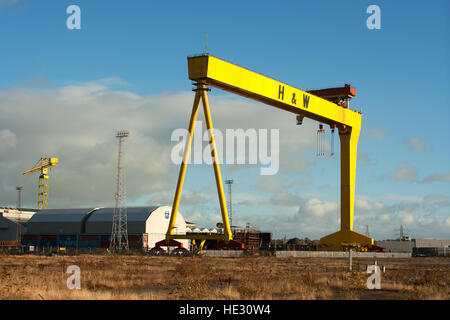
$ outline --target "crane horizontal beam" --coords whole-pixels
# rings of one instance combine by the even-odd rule
[[[41,158],[39,164],[32,168],[23,172],[23,175],[25,175],[38,171],[52,167],[57,165],[59,160],[57,159],[59,158]]]
[[[189,79],[198,82],[203,82],[214,87],[277,107],[293,113],[331,125],[341,125],[355,128],[358,132],[361,125],[361,113],[355,111],[338,105],[313,94],[296,88],[281,82],[220,59],[209,55],[202,55],[200,56],[188,57],[188,63]]]

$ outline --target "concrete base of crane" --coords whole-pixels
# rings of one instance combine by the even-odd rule
[[[320,244],[324,250],[333,251],[339,251],[344,250],[344,247],[349,245],[370,246],[374,244],[374,239],[367,236],[354,231],[348,230],[341,230],[326,236],[320,239]]]

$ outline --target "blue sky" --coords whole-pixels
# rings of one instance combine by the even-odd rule
[[[66,159],[55,171],[52,181],[58,186],[57,175],[65,175],[64,163],[83,164],[72,159],[86,150],[71,151],[79,128],[68,118],[59,118],[55,112],[42,119],[42,126],[27,130],[25,119],[33,113],[38,120],[45,105],[54,103],[55,96],[67,94],[69,88],[83,91],[101,86],[109,96],[132,100],[141,99],[154,107],[146,109],[147,115],[162,126],[160,130],[140,129],[130,120],[129,129],[136,132],[145,144],[151,139],[158,145],[170,144],[170,132],[177,127],[186,127],[193,97],[187,74],[186,56],[204,52],[206,30],[208,34],[208,52],[214,55],[306,90],[338,86],[349,83],[357,89],[357,96],[352,103],[353,108],[363,110],[363,121],[358,153],[356,230],[362,232],[365,225],[369,225],[376,238],[395,237],[394,229],[403,224],[416,237],[450,237],[450,173],[449,122],[450,54],[449,1],[394,1],[303,1],[215,1],[197,4],[184,1],[60,1],[0,0],[0,75],[0,130],[13,147],[6,152],[29,157],[30,167],[44,154],[66,155]],[[337,229],[339,194],[339,152],[333,157],[316,158],[312,142],[298,153],[282,152],[281,156],[292,159],[292,165],[281,166],[279,174],[266,180],[259,175],[257,165],[238,168],[223,166],[223,177],[234,177],[237,203],[233,206],[235,219],[241,224],[250,221],[263,229],[271,229],[280,214],[280,222],[275,231],[276,236],[318,237]],[[206,226],[213,224],[218,212],[211,167],[194,165],[188,172],[185,189],[204,200],[187,204],[183,213],[200,224],[204,216]],[[304,127],[295,127],[294,115],[277,115],[279,122],[269,123],[276,112],[267,107],[213,89],[210,100],[224,108],[245,105],[259,114],[247,124],[256,128],[284,123],[300,135],[315,136],[316,124],[310,122]],[[1,156],[3,175],[1,205],[15,204],[15,184],[25,184],[24,199],[33,207],[37,197],[30,177],[16,177],[28,162],[11,164],[5,156]],[[129,204],[145,204],[149,201],[170,202],[176,184],[177,166],[172,165],[160,172],[149,171],[148,181],[154,180],[152,175],[163,174],[167,177],[167,185],[147,189],[130,187]],[[81,30],[68,30],[66,7],[75,3],[81,7]],[[367,6],[377,4],[381,10],[381,30],[369,30],[366,26]],[[120,126],[120,119],[109,118],[107,108],[96,124],[106,136],[115,130],[112,122]],[[55,190],[59,206],[81,206],[71,201],[70,188],[66,188],[68,194]],[[184,101],[165,115],[162,107],[148,101]],[[108,160],[113,167],[115,140],[98,137],[98,145],[107,144],[112,156]],[[43,146],[29,148],[39,132],[47,139]],[[14,110],[14,103],[19,103],[27,114],[10,115],[6,110]],[[51,130],[52,124],[66,122],[64,133]],[[290,139],[293,132],[282,129],[279,139]],[[92,177],[93,168],[86,177],[90,184],[102,179]],[[225,129],[228,125],[217,116],[218,127]],[[86,102],[86,96],[70,94],[75,99]],[[137,166],[155,165],[129,160]],[[94,188],[109,191],[107,187],[98,185]],[[61,141],[53,141],[55,135],[61,136]],[[246,198],[255,200],[246,205]],[[99,108],[106,108],[104,100]]]

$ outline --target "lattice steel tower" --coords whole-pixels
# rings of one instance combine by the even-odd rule
[[[111,253],[123,251],[129,249],[127,229],[127,214],[125,196],[124,176],[122,171],[123,161],[123,140],[130,135],[128,131],[117,131],[116,136],[119,140],[119,146],[117,170],[115,201],[115,205],[113,218],[112,231],[109,249]]]
[[[229,207],[228,213],[229,211],[230,226],[232,229],[232,184],[235,182],[231,179],[227,180],[225,180],[225,184],[229,185],[228,186],[228,190],[229,196],[228,194],[229,200],[228,209]]]
[[[17,223],[16,228],[16,240],[18,245],[22,244],[21,243],[21,218],[22,208],[21,193],[23,189],[23,187],[19,186],[20,187],[16,187],[16,189],[18,192],[18,198],[17,209],[19,214],[18,215]]]

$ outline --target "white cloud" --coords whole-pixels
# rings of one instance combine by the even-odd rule
[[[423,139],[419,137],[410,137],[412,138],[408,139],[406,143],[408,147],[412,150],[416,152],[424,152],[428,150],[429,148],[429,146],[427,142]]]
[[[406,212],[401,211],[397,214],[397,218],[401,223],[402,224],[410,225],[411,224],[415,221],[415,219],[413,215]]]
[[[284,182],[281,177],[277,176],[260,175],[256,184],[255,185],[255,189],[259,191],[268,192],[274,192],[283,188],[283,184]]]
[[[325,201],[319,199],[313,198],[307,200],[304,206],[300,209],[300,213],[304,212],[311,215],[321,217],[334,213],[337,213],[339,206],[337,202]]]
[[[390,201],[403,202],[420,203],[424,201],[423,197],[419,196],[414,196],[395,194],[387,194],[383,196],[383,199],[385,199]]]
[[[450,217],[447,217],[445,220],[445,224],[449,229],[450,227]]]
[[[412,166],[406,163],[403,163],[399,165],[399,166],[396,170],[395,175],[395,179],[399,181],[405,181],[409,182],[414,181],[417,176],[417,169]]]
[[[17,143],[16,139],[16,135],[8,129],[3,129],[5,130],[0,130],[0,152],[3,153],[10,152],[14,149],[16,148],[16,143]]]
[[[270,200],[270,202],[274,205],[284,206],[288,207],[292,207],[292,206],[296,207],[300,206],[303,201],[300,197],[294,194],[287,192],[279,192],[281,193],[276,193]]]
[[[365,165],[369,165],[373,164],[373,160],[370,158],[369,154],[365,153],[363,153],[359,155],[358,156],[357,160],[361,162]]]
[[[0,188],[0,205],[15,205],[17,196],[15,186],[24,185],[23,200],[25,206],[36,207],[38,175],[23,176],[22,172],[35,164],[41,156],[54,156],[60,158],[60,163],[50,172],[50,207],[85,207],[101,205],[113,205],[118,142],[114,135],[116,130],[126,129],[131,132],[124,145],[124,166],[128,203],[140,201],[171,205],[179,167],[171,163],[170,154],[173,144],[170,140],[171,132],[177,128],[186,128],[193,101],[193,92],[171,93],[143,96],[127,91],[113,90],[104,84],[117,84],[115,79],[43,90],[39,89],[15,88],[0,91],[0,149],[8,152],[0,152],[0,173],[2,177]],[[301,126],[296,126],[294,115],[270,108],[258,113],[264,106],[244,100],[211,94],[210,100],[215,127],[223,130],[227,128],[280,128],[280,170],[287,175],[261,177],[255,173],[255,190],[233,191],[233,221],[243,225],[250,222],[263,230],[290,236],[317,238],[339,230],[339,202],[322,200],[320,195],[298,194],[292,191],[297,186],[287,178],[313,164],[305,160],[305,153],[315,151],[316,125],[307,121]],[[360,226],[369,224],[373,233],[379,237],[389,234],[386,227],[409,223],[411,229],[420,232],[422,226],[430,232],[448,226],[449,221],[426,213],[447,209],[450,204],[445,194],[431,194],[427,196],[389,195],[376,199],[361,196],[356,199],[355,218]],[[208,169],[209,184],[203,188],[201,183],[184,189],[180,210],[187,219],[209,227],[222,220],[210,166]],[[417,172],[400,172],[399,177],[406,181],[416,178]],[[305,163],[295,168],[286,165],[290,160],[293,165],[299,161]],[[445,174],[430,179],[447,179]],[[400,216],[396,215],[395,205],[399,208]],[[412,168],[403,163],[400,168]],[[283,166],[283,158],[289,159]],[[250,213],[250,206],[256,208]]]
[[[373,138],[381,140],[386,138],[390,135],[388,131],[382,128],[377,128],[373,129],[370,129],[362,132],[364,134],[370,138]]]
[[[450,172],[446,173],[437,173],[426,177],[420,181],[419,181],[420,183],[439,182],[450,182]]]
[[[113,204],[118,142],[114,135],[117,129],[130,129],[130,137],[124,141],[124,167],[128,200],[133,200],[155,191],[164,190],[173,185],[176,167],[170,161],[170,131],[174,125],[182,125],[181,116],[173,116],[175,107],[189,102],[190,94],[161,95],[142,97],[126,91],[115,91],[98,84],[88,84],[83,86],[70,86],[57,89],[41,90],[18,88],[0,91],[0,128],[10,128],[2,130],[0,136],[2,148],[16,146],[9,154],[0,153],[0,163],[10,163],[10,156],[15,159],[6,172],[1,172],[3,183],[0,187],[0,194],[7,195],[6,189],[19,185],[24,185],[23,200],[25,205],[35,207],[37,200],[37,176],[21,176],[22,172],[31,167],[42,157],[59,157],[60,163],[51,171],[50,186],[50,199],[49,203],[51,207],[78,207]],[[16,199],[3,196],[0,202],[4,204],[14,204]]]
[[[0,154],[0,168],[3,182],[0,187],[1,204],[9,205],[16,203],[15,194],[8,190],[18,185],[24,185],[23,204],[34,208],[37,201],[36,187],[37,177],[20,175],[23,171],[32,167],[40,157],[59,157],[60,163],[51,171],[49,207],[75,207],[113,204],[118,142],[114,135],[117,130],[127,129],[131,133],[124,143],[124,167],[128,202],[149,197],[152,193],[174,189],[179,167],[171,162],[170,153],[174,143],[170,141],[171,133],[176,128],[186,128],[194,97],[192,92],[170,93],[143,96],[124,90],[112,90],[109,85],[127,85],[117,78],[107,78],[81,84],[47,89],[17,87],[0,91],[0,124],[2,148],[8,148],[9,152]],[[295,125],[295,117],[291,114],[270,108],[258,113],[265,106],[242,99],[231,98],[226,95],[210,94],[210,101],[215,128],[224,131],[229,128],[280,129],[280,158],[313,151],[315,135],[312,121],[300,127]],[[279,169],[290,172],[287,166]],[[293,125],[285,126],[289,120]],[[204,119],[201,111],[199,120]],[[238,112],[241,117],[234,117]],[[249,168],[250,164],[242,167]]]
[[[16,4],[20,2],[22,0],[0,0],[0,10],[3,7]]]
[[[392,217],[388,214],[384,213],[385,214],[380,214],[378,217],[379,220],[384,223],[390,222],[391,218]]]
[[[358,197],[355,201],[355,208],[356,212],[368,212],[381,210],[385,208],[385,204],[384,204],[380,201],[373,201],[365,199],[359,198]]]

